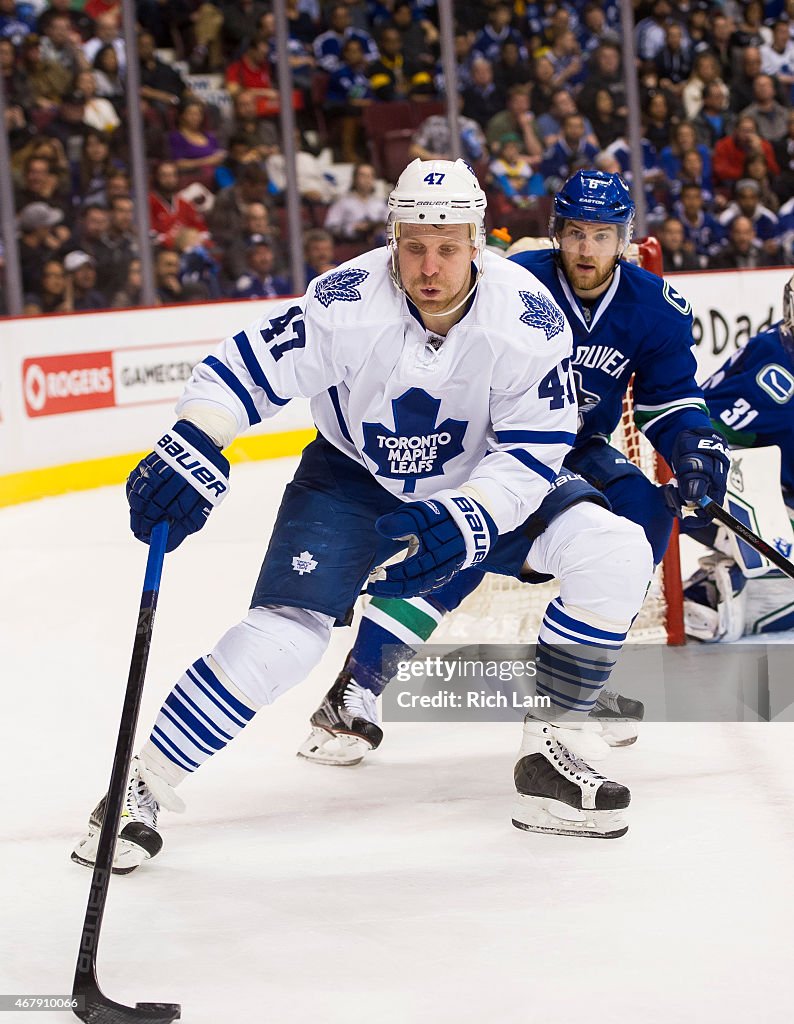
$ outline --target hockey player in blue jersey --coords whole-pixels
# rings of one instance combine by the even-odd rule
[[[132,472],[127,487],[133,533],[147,543],[157,521],[169,520],[169,550],[197,531],[228,491],[229,465],[221,451],[240,430],[278,412],[292,397],[309,396],[318,430],[283,497],[247,616],[187,669],[163,704],[150,736],[133,762],[115,852],[115,870],[132,870],[161,847],[157,816],[160,806],[180,807],[175,787],[238,734],[258,710],[307,677],[326,649],[333,626],[348,623],[361,589],[401,600],[431,592],[470,566],[514,576],[535,572],[561,579],[561,596],[549,605],[538,673],[551,700],[540,718],[527,719],[516,769],[517,826],[610,838],[626,832],[627,788],[605,778],[571,754],[564,739],[589,730],[588,712],[611,670],[652,574],[652,553],[640,527],[610,512],[601,492],[561,466],[577,432],[577,405],[571,368],[571,328],[545,285],[517,265],[485,251],[485,194],[464,161],[415,161],[405,169],[389,199],[388,244],[318,277],[301,300],[286,300],[231,337],[196,367],[177,408],[178,420]],[[72,857],[88,865],[94,860],[104,803],[98,805]],[[383,569],[385,561],[408,548],[408,557]],[[371,691],[357,691],[363,717]]]
[[[779,485],[789,520],[794,524],[794,276],[785,285],[783,293],[783,319],[751,339],[702,385],[711,417],[734,449],[778,448],[780,453],[780,481],[753,479],[756,470],[748,452],[737,457],[741,485],[748,503],[757,501],[766,516],[779,500],[775,492]],[[685,625],[689,635],[705,641],[732,641],[746,634],[760,634],[794,629],[794,583],[777,570],[748,578],[713,524],[702,527],[684,518],[683,529],[698,541],[718,550],[700,560],[700,568],[685,585]],[[791,530],[777,541],[784,554],[791,558]],[[784,535],[786,515],[781,507],[778,517],[784,523],[779,533]],[[775,529],[767,535],[771,541],[779,532]]]
[[[518,253],[510,258],[544,283],[571,322],[574,338],[572,369],[577,382],[579,421],[575,444],[563,464],[605,494],[614,512],[642,526],[658,564],[666,550],[674,518],[661,489],[607,442],[620,420],[624,393],[634,374],[634,416],[643,433],[674,469],[682,502],[693,502],[707,492],[718,503],[724,498],[728,460],[725,441],[712,425],[695,374],[691,305],[664,280],[621,259],[631,240],[635,207],[620,175],[581,170],[572,176],[555,197],[550,232],[554,249]],[[350,708],[362,706],[361,693],[371,691],[366,706],[374,719],[374,696],[383,691],[392,673],[392,667],[429,639],[443,615],[455,609],[481,582],[481,575],[475,570],[460,574],[445,588],[409,601],[391,602],[376,598],[366,607],[356,642],[340,675],[311,720],[313,729],[299,752],[308,759],[327,764],[356,764],[383,735],[376,721],[365,721]],[[602,706],[593,713],[607,717],[615,713],[614,700],[605,690]],[[394,659],[384,666],[381,651],[386,644]],[[562,398],[549,393],[552,404]]]

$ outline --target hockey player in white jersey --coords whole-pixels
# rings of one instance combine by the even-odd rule
[[[652,575],[652,554],[640,528],[611,514],[598,491],[561,467],[576,432],[577,407],[570,367],[571,329],[547,289],[523,269],[485,251],[485,194],[464,161],[415,161],[404,171],[389,199],[388,244],[314,280],[303,298],[268,307],[266,316],[230,337],[196,368],[177,406],[178,419],[127,480],[132,531],[146,543],[156,522],[169,520],[169,551],[202,527],[208,514],[229,492],[229,465],[221,451],[246,427],[276,413],[295,396],[309,397],[318,431],[285,492],[246,618],[186,670],[167,698],[132,768],[116,851],[115,870],[130,871],[162,847],[157,818],[160,806],[179,807],[175,787],[238,734],[258,710],[307,677],[326,649],[333,626],[347,624],[361,589],[396,598],[430,592],[467,566],[516,575],[526,566],[562,580],[561,596],[548,611],[560,638],[559,704],[526,725],[517,772],[520,805],[513,817],[518,825],[590,835],[622,835],[629,792],[569,754],[564,736],[587,727],[587,712],[569,710],[571,703],[600,692]],[[101,802],[72,857],[82,863],[93,863],[102,813]],[[551,490],[558,495],[555,518],[530,537],[523,525]],[[384,569],[378,568],[408,545],[409,557]]]

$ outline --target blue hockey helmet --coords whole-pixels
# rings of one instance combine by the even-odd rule
[[[554,197],[554,206],[550,226],[550,237],[557,238],[565,220],[572,220],[617,225],[621,242],[619,256],[625,250],[632,238],[635,213],[635,205],[626,184],[619,174],[593,170],[579,170],[569,178]]]

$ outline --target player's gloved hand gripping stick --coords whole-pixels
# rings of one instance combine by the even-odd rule
[[[166,551],[173,551],[189,535],[202,529],[211,510],[224,499],[229,489],[229,464],[221,450],[207,434],[188,421],[180,420],[157,441],[154,451],[141,460],[128,479],[126,491],[130,509],[130,523],[133,534],[144,543],[149,543],[154,526],[165,519],[170,525]]]
[[[384,537],[408,541],[408,552],[404,561],[373,571],[367,591],[377,597],[404,598],[426,593],[444,584],[459,570],[481,563],[499,533],[492,518],[479,502],[461,492],[446,490],[425,501],[407,503],[394,512],[381,517],[376,522],[376,529]]]

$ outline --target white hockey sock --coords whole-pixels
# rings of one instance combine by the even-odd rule
[[[195,661],[171,691],[160,711],[149,739],[142,748],[141,755],[149,769],[160,775],[173,787],[235,737],[254,716],[258,708],[233,684],[211,656]]]
[[[536,651],[537,667],[537,694],[551,699],[551,709],[545,709],[538,717],[554,719],[563,716],[587,716],[594,707],[599,693],[608,680],[628,631],[619,624],[605,621],[580,609],[565,606],[560,598],[554,598],[547,607],[539,634]]]

